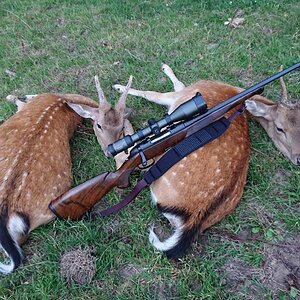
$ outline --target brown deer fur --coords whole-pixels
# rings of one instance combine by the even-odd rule
[[[36,96],[31,96],[32,100],[25,104],[11,96],[7,97],[9,101],[15,101],[20,110],[0,126],[0,245],[10,259],[10,264],[0,264],[0,273],[11,273],[22,261],[22,253],[19,245],[26,240],[30,231],[43,224],[50,222],[55,216],[48,208],[48,204],[71,187],[71,166],[69,140],[81,119],[80,115],[93,121],[93,127],[98,140],[104,150],[109,144],[119,138],[124,134],[133,134],[131,123],[127,120],[126,103],[127,92],[130,87],[132,78],[130,78],[127,88],[120,98],[115,108],[112,108],[105,98],[96,75],[95,77],[96,85],[99,96],[99,103],[80,95],[68,94],[43,94]],[[126,153],[120,153],[116,158],[117,167],[121,165],[126,158]]]
[[[66,103],[67,101],[83,103],[97,108],[99,104],[85,97],[73,95],[66,96],[51,94],[42,94],[35,97],[19,111],[0,126],[0,202],[1,234],[0,239],[1,245],[6,253],[12,259],[9,265],[0,264],[0,272],[9,273],[21,263],[22,257],[19,245],[26,240],[30,231],[42,224],[46,224],[54,218],[54,214],[48,209],[49,202],[71,187],[71,165],[69,140],[81,119]]]
[[[166,252],[169,257],[174,258],[181,256],[190,245],[197,233],[202,231],[216,223],[233,211],[241,199],[246,180],[249,160],[250,147],[246,115],[237,117],[227,131],[219,138],[192,153],[175,165],[150,186],[152,197],[158,208],[174,227],[174,233],[164,241],[160,240],[151,228],[149,239],[156,249]],[[209,108],[242,91],[242,89],[220,82],[201,80],[187,87],[177,79],[170,67],[164,64],[161,68],[171,80],[173,84],[175,92],[162,93],[129,89],[129,94],[142,97],[150,101],[167,106],[169,114],[181,104],[195,96],[196,92],[201,92]],[[274,103],[262,96],[255,96],[252,100],[248,100],[250,105],[259,104],[274,107]],[[121,92],[125,91],[123,86],[115,84],[114,88]],[[270,135],[273,140],[276,146],[276,137]],[[297,141],[296,134],[291,141]],[[276,122],[273,118],[273,127]],[[227,116],[235,110],[232,110]]]

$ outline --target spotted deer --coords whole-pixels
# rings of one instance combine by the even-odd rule
[[[0,272],[6,274],[11,272],[22,263],[23,256],[20,245],[26,241],[30,232],[37,227],[53,220],[55,216],[48,208],[49,202],[57,197],[71,187],[71,164],[69,140],[82,118],[69,107],[75,107],[75,111],[80,107],[89,114],[88,118],[93,120],[95,133],[104,150],[111,141],[110,138],[116,139],[124,130],[124,134],[132,134],[130,125],[128,130],[128,121],[124,115],[125,111],[125,102],[127,93],[125,92],[120,98],[116,108],[112,108],[104,98],[100,96],[100,102],[98,103],[84,96],[68,94],[42,94],[29,97],[28,103],[23,103],[17,100],[18,112],[0,126],[0,245],[10,260],[9,264],[0,263]],[[123,153],[117,159],[117,163],[121,164]],[[117,130],[119,135],[115,136]]]
[[[263,127],[272,140],[275,146],[294,164],[300,166],[300,102],[295,99],[291,99],[288,97],[286,85],[282,77],[280,78],[281,92],[281,100],[278,102],[273,102],[265,98],[258,101],[254,100],[247,100],[246,103],[247,109]],[[282,65],[280,69],[282,71]]]
[[[249,160],[250,148],[247,120],[246,115],[241,115],[234,120],[226,133],[216,140],[197,150],[175,165],[150,186],[152,199],[161,213],[166,217],[174,228],[173,235],[161,242],[152,227],[150,230],[149,241],[157,250],[164,251],[169,258],[176,258],[181,256],[191,244],[198,233],[203,231],[214,224],[233,211],[241,199],[246,181]],[[300,143],[299,130],[300,111],[290,108],[285,102],[276,104],[261,96],[256,96],[246,102],[250,112],[257,116],[260,122],[266,129],[276,145],[280,145],[279,149],[295,163],[299,164]],[[177,79],[170,67],[164,64],[161,69],[172,81],[175,92],[160,93],[152,91],[143,91],[129,88],[129,95],[139,96],[156,103],[167,106],[169,114],[181,104],[194,96],[197,92],[201,93],[209,107],[214,106],[220,102],[242,91],[242,89],[220,82],[201,80],[187,87]],[[121,92],[125,90],[125,86],[115,85],[114,88]]]

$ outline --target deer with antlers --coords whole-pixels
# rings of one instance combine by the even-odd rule
[[[241,199],[246,181],[250,151],[250,145],[246,114],[235,119],[227,132],[218,139],[195,151],[174,166],[150,186],[151,194],[153,201],[159,210],[169,221],[174,228],[173,234],[162,242],[151,227],[149,239],[155,248],[166,253],[169,258],[176,258],[182,255],[191,244],[196,235],[219,221],[225,216],[232,212]],[[247,108],[265,128],[277,147],[294,163],[299,165],[300,149],[300,106],[289,106],[285,99],[287,93],[283,92],[283,102],[275,103],[261,96],[256,96],[246,102]],[[161,69],[172,81],[175,92],[160,93],[152,91],[143,91],[129,88],[129,95],[139,96],[156,103],[167,106],[169,114],[181,104],[194,96],[196,92],[200,92],[210,107],[214,106],[220,102],[242,91],[243,89],[219,82],[202,80],[187,87],[177,79],[170,67],[164,64]],[[120,85],[114,85],[114,88],[121,92],[125,92],[125,87]]]
[[[48,208],[48,203],[71,187],[71,163],[69,141],[81,118],[71,107],[77,110],[81,107],[81,114],[93,120],[95,133],[103,149],[122,134],[132,134],[132,129],[125,113],[125,103],[127,92],[123,93],[116,107],[112,108],[103,96],[103,91],[98,103],[84,96],[68,94],[43,94],[27,97],[28,103],[23,103],[10,96],[8,100],[14,100],[18,106],[19,111],[0,126],[0,245],[10,260],[9,264],[0,263],[0,272],[6,274],[11,272],[21,264],[23,257],[20,245],[26,241],[30,232],[37,227],[53,220],[55,216]],[[121,164],[125,154],[121,154],[117,159],[117,165]],[[95,77],[98,91],[100,86],[97,78]]]

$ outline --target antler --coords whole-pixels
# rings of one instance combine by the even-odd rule
[[[288,99],[287,90],[285,83],[282,76],[281,78],[280,76],[280,80],[281,90],[281,101],[279,101],[283,104],[287,104],[288,103]],[[282,71],[283,69],[283,65],[281,65],[279,71]]]
[[[99,102],[99,110],[107,110],[111,108],[110,104],[108,103],[106,99],[103,91],[100,85],[99,80],[97,75],[95,75],[95,83],[98,94]]]
[[[133,79],[132,75],[130,75],[128,82],[124,91],[119,99],[118,103],[116,107],[119,111],[124,111],[126,106],[126,99],[130,88],[132,83],[132,79]]]

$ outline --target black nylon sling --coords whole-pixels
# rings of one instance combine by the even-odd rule
[[[188,155],[194,151],[200,148],[222,135],[226,131],[230,124],[230,122],[224,117],[220,119],[208,125],[208,126],[189,136],[167,151],[149,170],[145,173],[144,178],[148,185],[149,185],[155,180],[162,176],[166,172],[174,165]]]
[[[100,212],[99,215],[103,216],[107,216],[118,211],[135,199],[142,190],[160,177],[169,170],[172,166],[194,151],[202,147],[223,134],[229,127],[233,119],[244,112],[246,106],[242,105],[240,108],[227,118],[223,117],[216,121],[210,124],[204,128],[189,136],[168,150],[145,174],[143,179],[139,181],[130,193],[122,200],[117,204]]]

